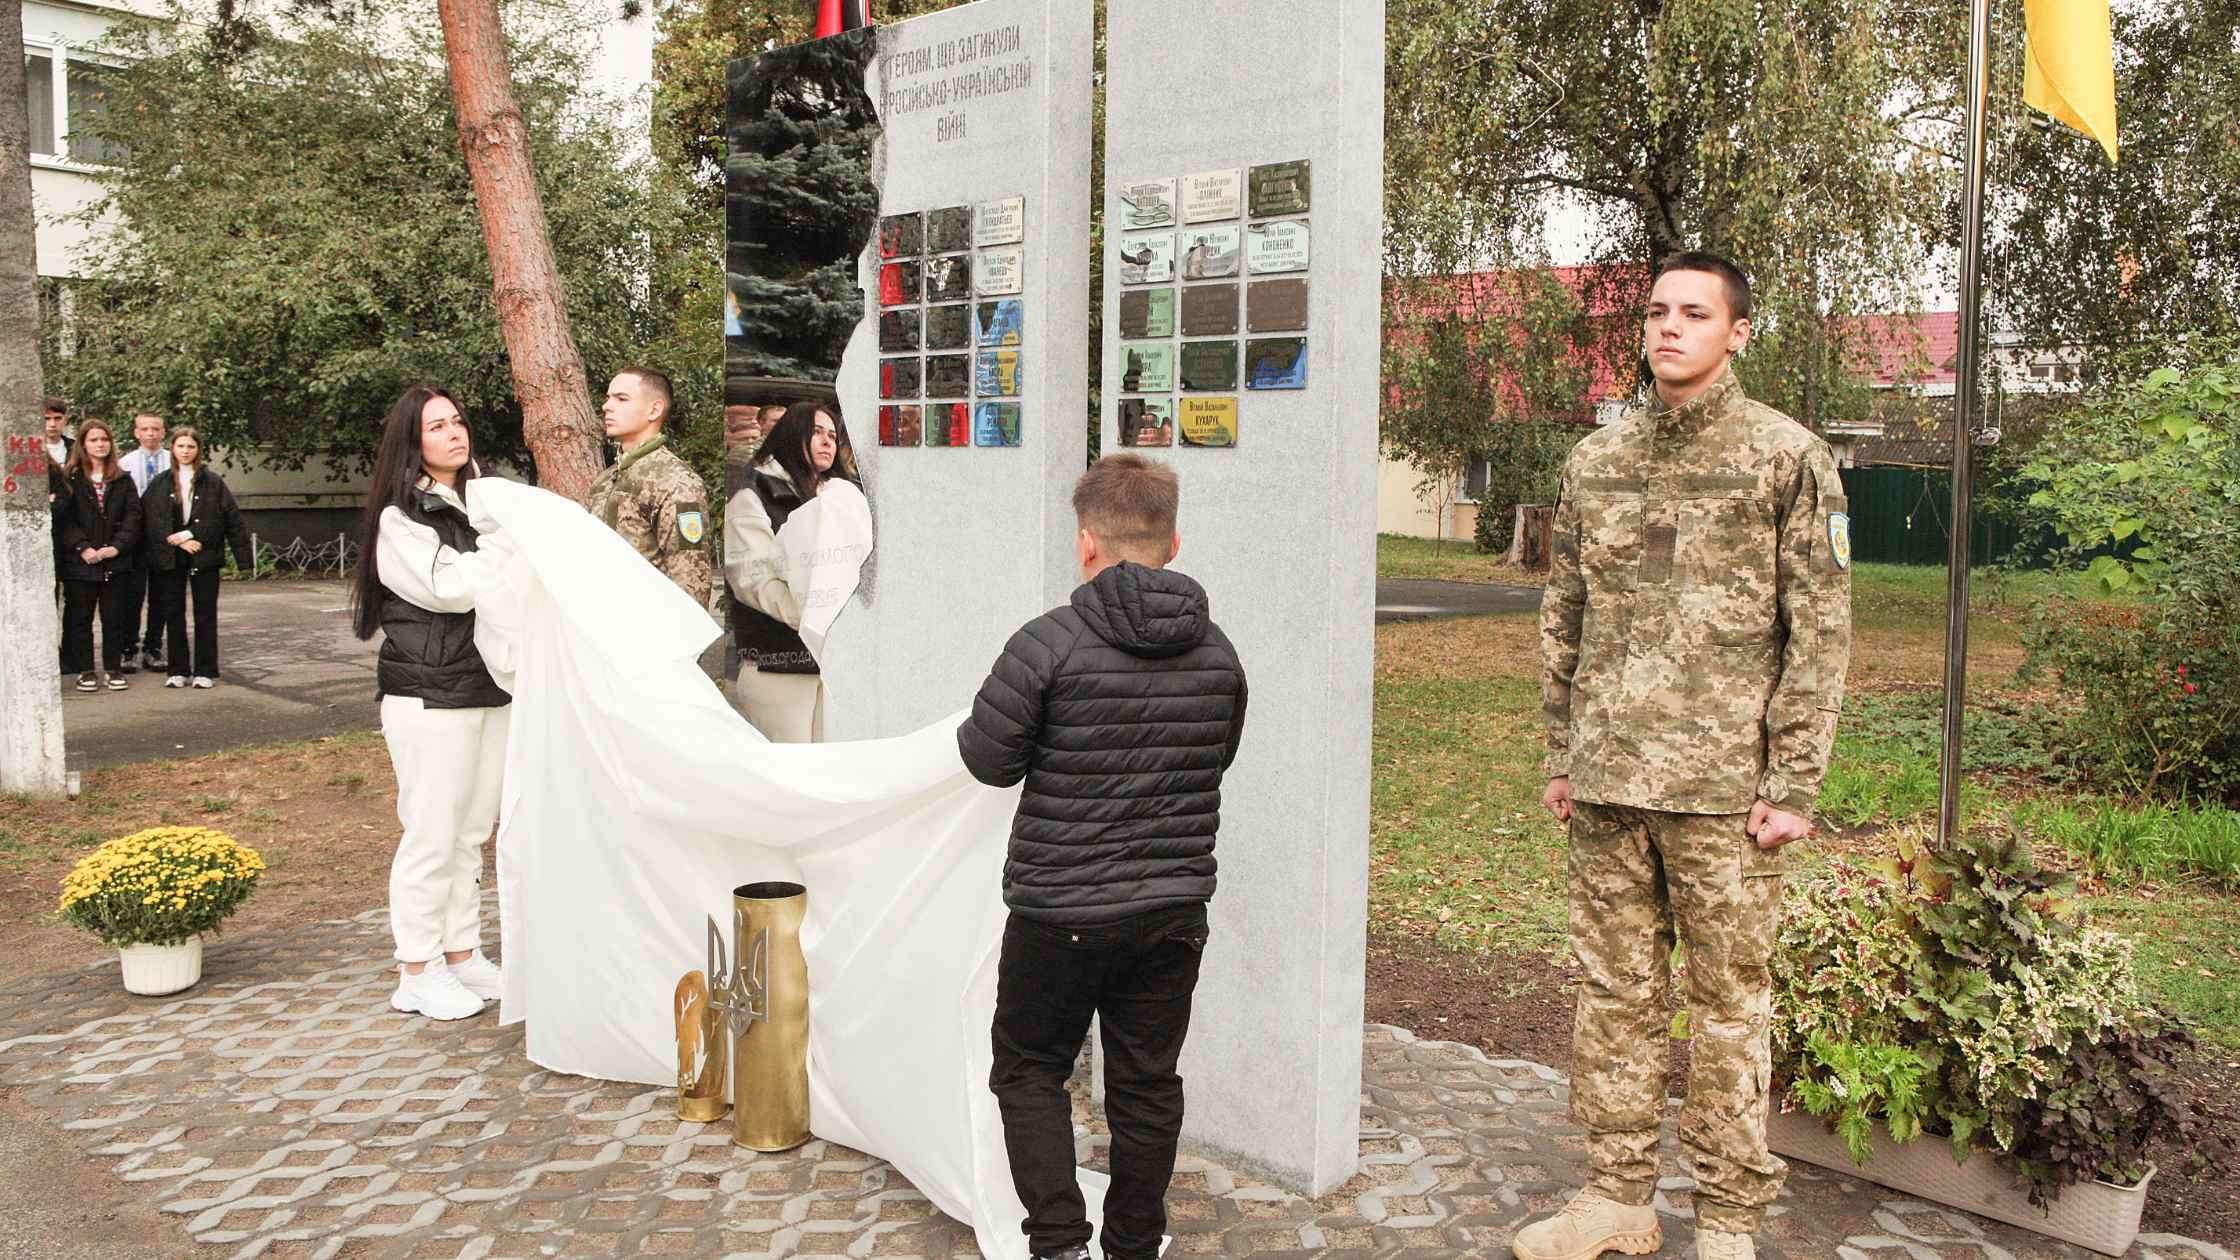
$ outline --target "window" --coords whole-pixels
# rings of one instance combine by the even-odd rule
[[[109,87],[107,81],[108,67],[74,59],[67,62],[67,108],[69,155],[73,160],[91,164],[104,164],[122,156],[118,148],[106,139],[89,133],[88,127],[103,120],[108,112]]]
[[[60,47],[31,47],[26,50],[26,108],[29,137],[28,152],[35,158],[95,165],[111,164],[123,156],[115,144],[93,134],[90,127],[109,113],[111,66],[73,56],[68,49]]]
[[[1491,476],[1490,461],[1478,460],[1467,464],[1464,474],[1460,501],[1468,503],[1479,502],[1487,491]]]
[[[58,152],[54,94],[54,58],[49,52],[35,51],[26,53],[26,79],[27,119],[29,127],[29,152],[34,155],[53,156]]]

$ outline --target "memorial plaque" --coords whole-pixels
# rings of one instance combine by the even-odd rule
[[[1191,175],[1182,177],[1180,199],[1183,222],[1190,223],[1236,218],[1241,214],[1242,178],[1239,171],[1233,169]]]
[[[1176,180],[1171,179],[1144,181],[1122,185],[1118,193],[1120,204],[1120,225],[1123,230],[1138,230],[1172,226],[1177,223],[1176,204]]]
[[[1239,291],[1233,284],[1216,284],[1183,288],[1180,300],[1180,325],[1183,336],[1210,336],[1235,335],[1239,329]]]
[[[978,303],[974,308],[973,342],[979,347],[1015,346],[1021,344],[1023,329],[1023,302],[1018,299],[1003,299],[998,301]]]
[[[926,253],[941,253],[963,251],[972,248],[974,236],[973,208],[965,206],[935,209],[926,215]]]
[[[964,398],[970,395],[970,355],[932,355],[925,360],[924,379],[925,395],[930,398]]]
[[[1249,340],[1246,344],[1246,388],[1254,390],[1304,389],[1306,385],[1307,369],[1307,342],[1303,337]]]
[[[1147,289],[1121,293],[1119,304],[1119,327],[1122,338],[1134,339],[1170,337],[1174,332],[1175,296],[1173,289]]]
[[[962,402],[927,404],[924,417],[925,444],[929,446],[948,447],[970,446],[970,404]]]
[[[1255,274],[1301,271],[1307,269],[1309,262],[1309,229],[1305,222],[1296,220],[1254,225],[1249,231],[1247,243],[1250,270]]]
[[[1253,333],[1268,332],[1303,331],[1308,327],[1308,282],[1303,279],[1278,279],[1252,282],[1246,286],[1246,330]]]
[[[921,264],[914,261],[886,263],[880,268],[879,277],[880,302],[882,306],[898,306],[919,302],[921,293]]]
[[[1022,196],[982,203],[977,206],[973,243],[978,247],[1016,244],[1022,242],[1024,237],[1024,200]]]
[[[1118,403],[1117,436],[1120,445],[1128,447],[1164,447],[1173,445],[1173,403],[1171,398],[1123,398]]]
[[[1157,393],[1173,389],[1173,346],[1165,343],[1148,343],[1121,348],[1121,391],[1127,393]]]
[[[925,312],[924,345],[927,350],[961,350],[970,347],[972,335],[971,308],[967,305],[930,306]]]
[[[1280,215],[1306,213],[1311,207],[1309,161],[1301,160],[1254,166],[1250,168],[1249,185],[1252,218]]]
[[[879,324],[880,349],[884,352],[914,351],[920,348],[921,312],[917,307],[882,312]]]
[[[1120,260],[1120,282],[1124,285],[1169,282],[1174,276],[1175,235],[1171,232],[1124,236],[1120,240],[1118,255]]]
[[[1024,249],[1014,248],[981,252],[977,257],[978,293],[985,296],[1022,293],[1024,285]]]
[[[1013,447],[1020,445],[1021,405],[1016,403],[984,403],[975,407],[974,444],[978,446]]]
[[[975,394],[980,397],[1017,397],[1021,392],[1021,352],[1015,349],[1000,349],[978,351],[975,372]]]
[[[923,444],[921,407],[917,405],[881,406],[879,437],[881,446],[918,446]]]
[[[1187,391],[1225,391],[1237,389],[1238,377],[1238,344],[1233,341],[1183,342],[1179,355],[1181,388]]]
[[[1183,443],[1188,446],[1226,448],[1237,446],[1238,428],[1238,400],[1235,396],[1185,398],[1179,404],[1179,426]]]
[[[922,216],[917,214],[886,216],[880,223],[880,250],[882,259],[913,257],[923,253],[923,227]]]
[[[924,264],[924,288],[926,299],[931,302],[961,301],[972,296],[971,272],[971,255],[950,255],[928,258]]]
[[[922,364],[917,357],[881,359],[880,364],[880,396],[885,399],[914,399],[920,397]]]
[[[1188,281],[1237,276],[1239,266],[1240,230],[1235,224],[1201,228],[1194,228],[1182,232],[1182,279]]]

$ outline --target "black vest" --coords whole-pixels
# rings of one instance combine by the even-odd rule
[[[377,660],[378,695],[418,697],[428,709],[461,709],[505,706],[512,697],[492,679],[474,643],[475,613],[437,613],[408,602],[384,587],[381,620],[384,638]],[[477,533],[461,511],[432,492],[416,491],[399,508],[410,520],[435,530],[444,545],[463,553],[477,550]]]
[[[817,675],[821,671],[797,631],[780,620],[747,605],[734,593],[731,602],[730,624],[736,655],[741,664],[753,664],[762,672]],[[792,509],[803,502],[789,477],[753,471],[748,474],[748,484],[766,511],[774,537],[783,527]]]

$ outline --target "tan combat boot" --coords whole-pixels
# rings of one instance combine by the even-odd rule
[[[1661,1231],[1654,1207],[1621,1205],[1590,1190],[1583,1190],[1555,1215],[1535,1221],[1518,1232],[1511,1246],[1516,1260],[1593,1260],[1609,1251],[1631,1256],[1655,1254],[1661,1247]]]
[[[1756,1260],[1752,1235],[1706,1230],[1697,1233],[1696,1260]]]

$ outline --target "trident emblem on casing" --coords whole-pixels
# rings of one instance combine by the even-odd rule
[[[748,936],[745,910],[735,904],[733,937],[742,947],[737,970],[730,968],[722,931],[711,915],[707,920],[707,968],[711,1009],[723,1019],[726,1030],[735,1037],[747,1035],[757,1023],[767,1023],[769,1016],[768,967],[769,928],[765,927]]]

